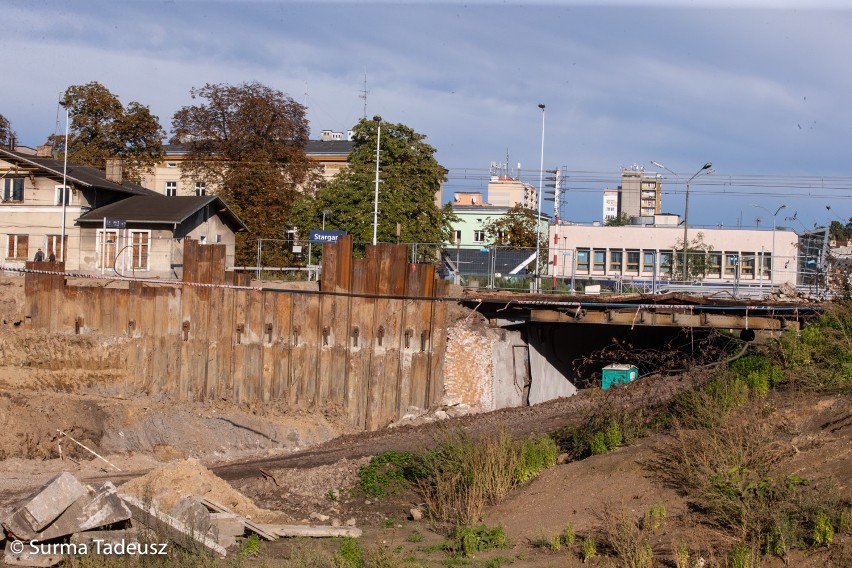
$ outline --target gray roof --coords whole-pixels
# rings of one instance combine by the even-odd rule
[[[110,190],[133,195],[157,195],[157,193],[142,186],[125,180],[120,184],[107,179],[104,171],[94,167],[75,164],[68,164],[65,176],[68,181],[79,186]],[[0,158],[15,162],[20,164],[38,168],[47,175],[61,181],[63,174],[64,163],[56,159],[36,156],[6,149],[0,147]]]
[[[216,212],[223,214],[237,232],[241,230],[250,231],[244,222],[217,196],[181,196],[169,197],[154,193],[153,195],[133,196],[90,211],[78,218],[77,222],[98,224],[103,223],[104,219],[119,219],[136,224],[163,224],[172,225],[182,223],[206,206],[211,205],[216,208]]]

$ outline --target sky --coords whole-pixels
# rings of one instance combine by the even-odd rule
[[[852,76],[845,61],[852,49],[852,0],[634,1],[521,1],[343,2],[143,0],[4,0],[4,32],[0,37],[4,60],[0,112],[11,122],[21,144],[35,147],[55,132],[64,132],[64,113],[58,115],[58,99],[68,86],[100,81],[125,104],[136,101],[150,107],[168,132],[174,112],[194,102],[189,91],[208,83],[238,84],[258,81],[306,105],[313,139],[324,129],[346,132],[365,115],[407,125],[426,136],[449,175],[442,195],[447,202],[455,191],[485,191],[491,162],[505,162],[522,180],[538,185],[540,169],[563,169],[566,174],[560,218],[584,223],[601,219],[603,189],[617,186],[622,168],[638,167],[663,176],[663,212],[683,214],[685,181],[710,161],[713,169],[690,184],[689,226],[785,226],[800,231],[852,217]],[[544,202],[543,211],[552,212],[552,202]]]

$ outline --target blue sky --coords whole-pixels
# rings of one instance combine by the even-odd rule
[[[314,136],[322,129],[346,131],[365,113],[362,92],[367,75],[367,114],[406,124],[426,135],[440,163],[451,171],[444,198],[459,189],[483,189],[491,161],[521,164],[522,179],[537,184],[541,156],[542,114],[537,104],[544,103],[544,168],[565,167],[570,174],[561,217],[588,222],[601,217],[601,190],[616,184],[621,167],[642,166],[653,172],[652,159],[687,177],[711,160],[716,172],[691,186],[690,225],[754,226],[756,216],[764,227],[773,223],[769,211],[787,203],[776,221],[797,230],[852,216],[852,77],[845,60],[852,51],[852,2],[783,0],[662,2],[426,2],[152,1],[106,1],[6,0],[0,49],[5,55],[0,112],[12,122],[22,144],[37,146],[56,130],[58,98],[69,85],[100,81],[126,104],[133,100],[149,106],[168,131],[174,111],[191,102],[189,89],[211,83],[261,82],[306,103]],[[664,183],[663,210],[683,213],[683,183]]]

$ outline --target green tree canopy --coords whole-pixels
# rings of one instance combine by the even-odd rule
[[[184,178],[208,183],[251,228],[253,234],[238,236],[237,263],[254,262],[254,239],[282,239],[291,221],[293,204],[300,189],[311,191],[318,178],[318,173],[306,157],[305,148],[309,134],[309,126],[305,114],[305,107],[283,93],[256,82],[239,85],[211,84],[190,91],[192,98],[200,100],[199,104],[184,107],[175,113],[172,122],[174,134],[171,142],[187,144],[187,152],[182,174]],[[264,257],[263,262],[280,262],[285,260],[286,253],[279,247],[272,257]],[[273,253],[276,248],[268,248],[266,252]]]
[[[605,226],[625,226],[630,224],[630,219],[629,215],[625,212],[621,212],[618,216],[612,217],[607,218],[605,222]]]
[[[143,173],[151,171],[156,163],[162,158],[164,152],[163,141],[166,135],[160,125],[158,117],[151,114],[149,108],[137,102],[130,102],[125,109],[116,96],[100,83],[92,82],[85,85],[73,85],[66,90],[61,103],[69,111],[71,122],[69,129],[68,160],[75,163],[85,164],[104,169],[106,159],[115,157],[123,159],[123,176],[132,181],[139,182]],[[64,153],[64,136],[51,136],[54,148]]]
[[[0,114],[0,145],[7,146],[11,143],[11,138],[15,135],[10,122],[4,115]]]
[[[516,204],[503,215],[497,218],[493,218],[484,224],[483,229],[489,242],[496,245],[507,245],[517,248],[536,248],[536,239],[538,235],[537,218],[537,212],[520,204]],[[541,231],[540,247],[547,247],[547,231]]]
[[[435,149],[424,141],[426,137],[405,125],[381,122],[379,162],[380,174],[377,234],[377,242],[394,242],[417,243],[436,243],[435,247],[418,247],[422,259],[428,258],[449,233],[449,217],[435,203],[435,197],[445,179],[446,171],[434,158]],[[352,235],[355,243],[371,243],[373,238],[374,203],[376,171],[376,149],[379,122],[363,119],[354,128],[354,145],[347,168],[314,194],[306,194],[299,205],[299,228],[302,233],[320,226],[323,210],[329,210],[326,227],[343,230]],[[397,223],[401,229],[397,238]]]

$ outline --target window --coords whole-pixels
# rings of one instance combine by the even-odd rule
[[[671,274],[672,269],[673,265],[673,252],[669,250],[664,251],[660,251],[660,274]]]
[[[458,243],[460,242],[462,237],[462,233],[461,230],[455,230],[454,233],[454,243]]]
[[[484,243],[485,241],[485,232],[482,230],[475,230],[474,233],[474,242],[479,243]]]
[[[72,199],[71,190],[70,186],[65,186],[65,190],[63,191],[63,186],[59,185],[55,187],[54,205],[63,205],[63,195],[64,193],[64,204],[66,205],[70,204]]]
[[[737,253],[725,253],[725,261],[724,272],[726,276],[735,276],[738,263],[739,257]]]
[[[165,195],[168,196],[173,197],[177,195],[177,181],[165,181]]]
[[[770,253],[763,253],[762,264],[762,272],[763,276],[771,278],[772,266],[772,258]]]
[[[22,202],[24,199],[24,178],[7,178],[3,180],[3,201],[7,201]]]
[[[98,228],[97,233],[98,263],[98,268],[112,268],[115,258],[118,235],[118,231],[109,229],[105,230]]]
[[[176,168],[177,166],[177,162],[171,161],[170,162],[166,162],[167,169],[168,168]]]
[[[621,273],[622,269],[623,259],[623,250],[610,250],[610,271],[617,273]]]
[[[206,195],[206,182],[202,181],[196,181],[195,184],[195,195],[198,196],[202,196]]]
[[[640,254],[638,250],[634,250],[630,251],[627,251],[627,261],[626,268],[628,272],[638,273],[639,269],[639,264]]]
[[[604,272],[605,270],[606,251],[602,249],[594,249],[594,270],[600,272]]]
[[[8,234],[8,242],[6,258],[11,259],[28,260],[28,235],[22,235]]]
[[[577,249],[577,272],[583,272],[588,273],[589,271],[590,249]]]
[[[708,256],[708,266],[707,275],[710,276],[720,278],[722,274],[722,252],[710,252]]]
[[[740,277],[747,279],[753,279],[755,274],[755,269],[756,261],[755,256],[753,252],[743,252],[742,255],[741,270]]]
[[[48,259],[52,251],[54,253],[57,260],[62,260],[62,254],[64,250],[66,259],[68,254],[68,238],[67,234],[63,240],[60,235],[47,235],[46,240],[46,256]],[[61,241],[64,241],[64,249],[60,247]]]
[[[222,235],[220,234],[216,234],[215,239],[215,241],[217,244],[222,242]]]
[[[150,231],[130,231],[131,240],[132,260],[131,267],[135,270],[149,270],[149,264]]]
[[[643,256],[642,271],[648,273],[653,273],[655,266],[655,260],[656,252],[652,250],[643,250]]]

